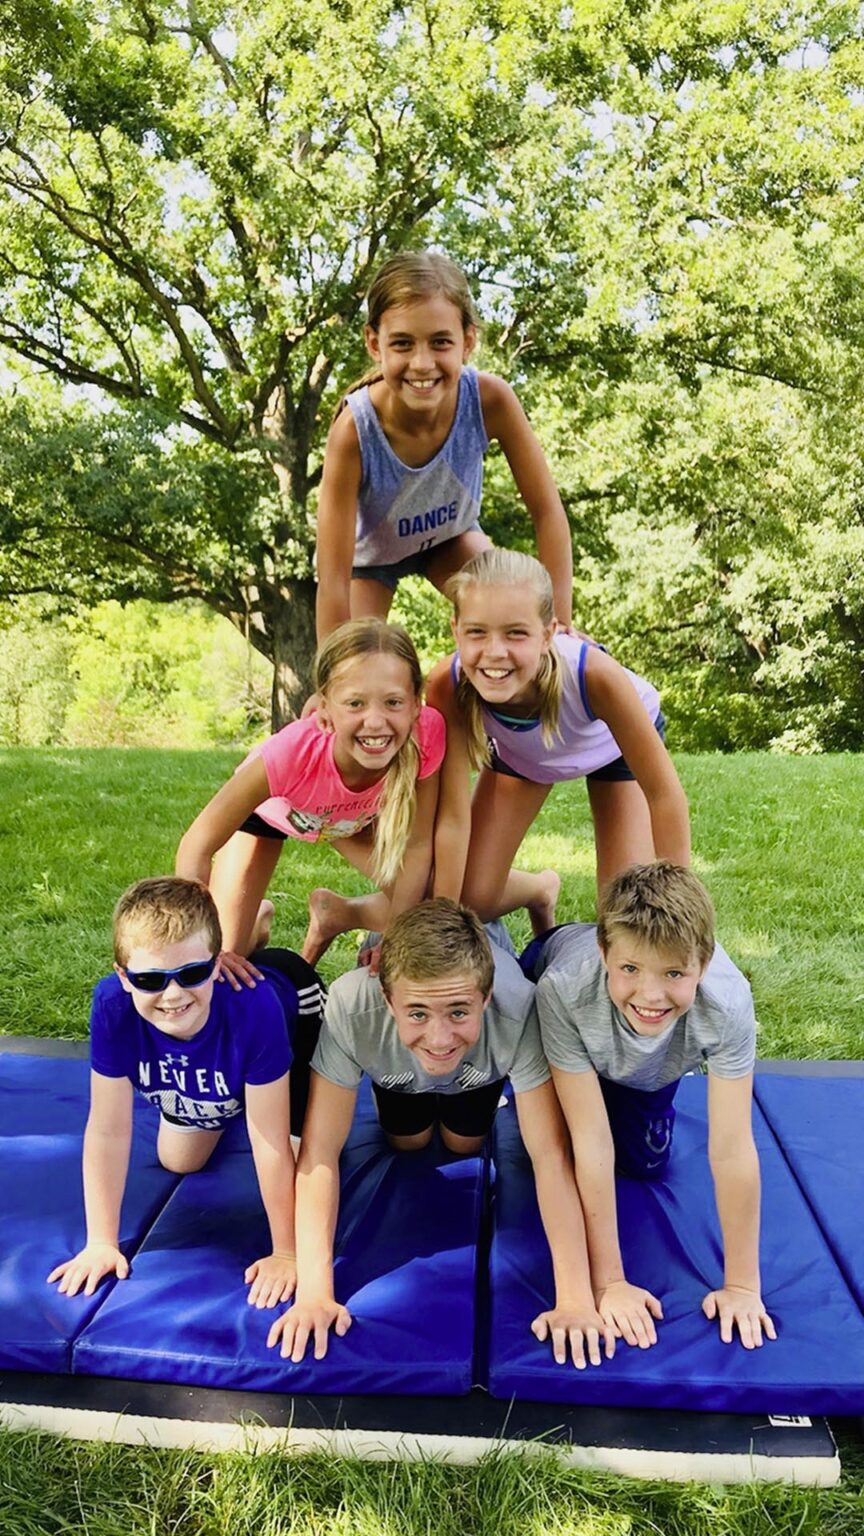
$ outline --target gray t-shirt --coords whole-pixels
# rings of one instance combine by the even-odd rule
[[[495,971],[492,996],[484,1014],[480,1038],[448,1077],[426,1074],[416,1056],[401,1042],[378,981],[363,967],[339,977],[330,987],[322,1028],[312,1062],[313,1069],[329,1081],[346,1088],[356,1088],[365,1072],[379,1087],[413,1094],[435,1092],[451,1095],[480,1088],[509,1075],[515,1093],[526,1092],[548,1081],[550,1074],[540,1041],[532,984],[524,977],[515,959],[494,946]]]
[[[637,1034],[610,1000],[605,971],[596,941],[596,926],[570,923],[549,938],[540,958],[536,1000],[543,1046],[549,1062],[560,1070],[579,1073],[592,1069],[604,1078],[643,1091],[656,1090],[678,1080],[682,1075],[705,1065],[710,1073],[721,1078],[743,1077],[754,1069],[756,1024],[751,991],[747,981],[719,944],[698,986],[692,1006],[662,1033],[652,1036]]]

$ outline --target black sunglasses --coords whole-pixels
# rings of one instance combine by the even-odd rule
[[[181,988],[196,988],[207,982],[213,974],[219,956],[214,956],[202,961],[194,962],[172,969],[134,971],[124,968],[124,973],[133,988],[146,993],[157,993],[166,989],[171,979],[175,979]]]

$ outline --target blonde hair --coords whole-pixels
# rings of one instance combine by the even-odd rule
[[[383,315],[388,309],[411,304],[439,294],[459,309],[464,332],[480,324],[464,272],[447,257],[436,252],[405,251],[390,257],[377,271],[366,294],[367,324],[377,334]],[[352,382],[344,392],[334,415],[334,421],[344,408],[347,395],[382,378],[381,368],[377,364]]]
[[[374,878],[383,886],[391,884],[400,870],[415,814],[417,779],[421,764],[419,746],[412,730],[387,768],[384,787],[376,819],[373,864]],[[315,657],[314,676],[316,690],[325,697],[340,665],[362,656],[381,654],[391,655],[404,662],[409,669],[414,696],[419,701],[422,694],[423,678],[417,653],[409,635],[401,626],[389,624],[378,618],[362,618],[346,622],[333,631],[323,643]]]
[[[695,957],[703,967],[710,960],[715,948],[715,913],[709,893],[693,871],[668,861],[661,860],[650,863],[631,865],[612,878],[600,893],[597,923],[597,941],[604,954],[620,932],[655,950],[669,952],[689,961]]]
[[[492,547],[475,556],[447,580],[443,590],[454,607],[455,616],[458,622],[461,603],[468,588],[518,585],[530,587],[537,597],[539,619],[546,629],[555,622],[554,594],[551,579],[545,567],[533,557],[517,551]],[[542,657],[535,680],[539,696],[541,736],[545,745],[549,746],[558,734],[565,662],[553,643]],[[462,668],[456,686],[456,700],[465,722],[469,757],[473,768],[479,768],[489,763],[489,750],[482,712],[482,700]]]
[[[491,991],[494,978],[494,964],[490,942],[482,923],[475,912],[447,898],[434,898],[422,902],[397,916],[388,927],[382,941],[379,965],[379,980],[386,998],[391,996],[393,984],[402,976],[412,981],[435,980],[452,975],[467,974],[473,977],[485,998]]]
[[[122,893],[114,909],[112,925],[114,959],[119,966],[125,967],[130,951],[138,944],[148,948],[159,949],[179,943],[200,931],[204,932],[212,954],[217,955],[222,949],[222,933],[217,909],[210,891],[200,882],[175,876],[141,879]]]

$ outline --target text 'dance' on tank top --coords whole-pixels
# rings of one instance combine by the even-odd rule
[[[389,565],[445,542],[470,529],[478,520],[482,492],[483,456],[489,442],[484,425],[476,369],[465,366],[460,376],[456,414],[446,441],[427,464],[412,468],[397,458],[386,437],[366,386],[346,396],[356,427],[361,454],[362,470],[356,525],[355,566]]]

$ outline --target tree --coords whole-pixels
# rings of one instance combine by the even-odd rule
[[[146,407],[174,449],[195,437],[224,457],[266,460],[279,492],[266,509],[248,503],[237,525],[259,524],[245,551],[241,602],[230,602],[199,573],[202,597],[247,623],[254,643],[274,664],[274,720],[286,718],[308,687],[308,664],[313,644],[312,494],[319,478],[322,399],[335,367],[343,378],[359,365],[360,309],[368,278],[386,250],[428,240],[461,199],[478,270],[500,259],[501,230],[483,210],[506,166],[542,123],[542,109],[526,95],[534,44],[515,19],[464,1],[276,0],[254,5],[223,0],[62,0],[51,8],[24,1],[7,14],[0,86],[2,233],[0,237],[0,343],[40,370],[133,408]],[[185,592],[190,579],[181,548],[174,571],[163,549],[164,582]],[[206,503],[199,512],[203,546],[215,542]]]
[[[31,367],[98,396],[100,412],[66,416],[18,465],[39,480],[40,453],[62,472],[67,430],[91,445],[74,460],[80,485],[48,498],[50,521],[27,494],[30,522],[7,494],[5,543],[27,530],[33,559],[15,550],[0,563],[7,594],[42,582],[67,595],[199,595],[245,630],[275,666],[274,724],[284,719],[305,689],[312,638],[311,544],[322,435],[336,386],[359,370],[361,292],[385,250],[436,240],[467,267],[485,310],[487,353],[522,390],[557,467],[579,547],[600,558],[621,534],[622,504],[650,519],[649,534],[695,529],[696,565],[710,570],[719,519],[711,476],[693,476],[687,497],[665,450],[698,464],[698,445],[680,443],[662,395],[682,404],[681,422],[696,432],[704,393],[728,478],[734,457],[716,412],[733,428],[744,396],[715,382],[738,380],[769,413],[784,390],[831,424],[860,407],[864,326],[860,175],[863,154],[861,16],[849,0],[602,0],[557,10],[543,0],[268,0],[257,6],[225,0],[16,0],[5,25],[0,60],[0,343]],[[520,542],[528,532],[492,462],[487,525],[503,542]],[[737,514],[724,538],[730,577],[754,542]],[[594,451],[602,435],[628,449],[614,467]],[[753,661],[729,604],[727,639]]]

